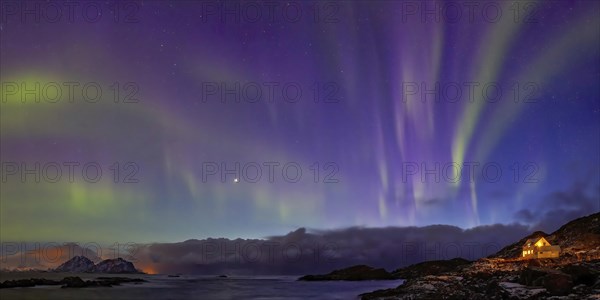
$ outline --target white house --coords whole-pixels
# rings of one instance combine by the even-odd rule
[[[559,257],[560,253],[560,246],[553,246],[543,237],[532,239],[528,239],[523,246],[522,257],[525,258],[554,258]]]

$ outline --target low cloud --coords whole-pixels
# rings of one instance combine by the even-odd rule
[[[427,260],[451,259],[457,256],[472,260],[487,256],[528,234],[528,226],[513,224],[480,226],[465,230],[458,227],[446,225],[434,225],[423,227],[401,227],[371,228],[355,227],[337,230],[309,230],[302,228],[281,236],[274,236],[263,239],[214,239],[192,240],[175,243],[158,243],[138,245],[128,248],[127,253],[122,252],[118,255],[133,262],[137,268],[149,273],[222,274],[248,275],[269,274],[284,274],[293,275],[328,272],[332,270],[359,264],[365,264],[390,270]],[[102,255],[96,247],[85,249],[79,246],[28,245],[26,250],[20,249],[20,243],[2,243],[2,268],[37,268],[41,269],[52,268],[76,255],[85,255],[95,260],[113,258],[115,251],[110,249],[101,249]],[[54,250],[62,249],[58,259]],[[41,254],[31,249],[43,249]]]
[[[545,232],[550,233],[558,229],[566,223],[577,218],[585,216],[600,210],[600,186],[596,186],[580,182],[576,182],[568,190],[555,192],[545,197],[541,203],[533,209],[524,209],[517,212],[515,216],[516,220],[523,223],[530,224],[532,231],[540,230]]]
[[[423,227],[353,228],[327,231],[312,231],[301,228],[282,236],[275,236],[260,240],[242,239],[216,239],[190,240],[179,243],[165,243],[142,245],[135,252],[136,265],[149,272],[168,273],[223,274],[288,274],[292,275],[328,272],[334,269],[359,264],[365,264],[390,270],[427,260],[447,259],[461,257],[472,260],[490,255],[528,234],[528,227],[523,225],[499,225],[481,226],[465,230],[454,226],[442,225],[435,225]]]

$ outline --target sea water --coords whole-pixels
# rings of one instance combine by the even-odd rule
[[[0,289],[0,299],[4,300],[13,299],[108,299],[112,300],[123,299],[131,300],[140,299],[205,299],[209,300],[234,299],[267,299],[271,300],[280,299],[359,299],[359,294],[373,291],[379,289],[392,288],[401,284],[402,280],[382,281],[321,281],[317,282],[297,281],[298,276],[278,276],[236,277],[220,278],[216,276],[193,276],[183,275],[179,277],[169,277],[165,275],[130,275],[126,277],[142,278],[149,281],[141,284],[133,284],[129,283],[111,287],[77,288],[64,289],[59,286],[38,286],[31,288]],[[93,280],[95,276],[91,274],[74,274],[85,280]],[[62,278],[69,275],[61,274]]]

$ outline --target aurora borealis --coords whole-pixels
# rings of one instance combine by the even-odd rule
[[[481,225],[522,223],[533,227],[549,219],[557,222],[600,210],[600,3],[596,1],[521,1],[476,2],[471,15],[465,2],[376,1],[286,2],[215,2],[175,1],[95,2],[104,12],[92,20],[77,7],[69,19],[63,1],[38,2],[29,15],[21,13],[21,1],[2,1],[0,27],[1,135],[2,186],[0,190],[0,229],[2,241],[144,242],[175,242],[205,237],[258,238],[289,232],[301,227],[327,229],[445,224],[468,228]],[[47,20],[54,8],[65,8],[61,19]],[[421,12],[437,7],[440,15]],[[303,13],[295,17],[291,11],[299,7]],[[254,8],[263,13],[254,19]],[[54,176],[58,165],[63,176]]]

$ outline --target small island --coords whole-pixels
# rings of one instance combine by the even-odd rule
[[[327,274],[321,275],[309,275],[303,276],[298,279],[300,281],[326,281],[335,280],[352,281],[375,280],[390,280],[399,279],[388,272],[382,268],[375,268],[365,265],[358,265],[347,268],[333,271]]]
[[[0,289],[5,288],[9,288],[59,285],[63,288],[107,287],[117,286],[123,283],[127,283],[140,284],[147,281],[140,278],[118,277],[98,277],[94,280],[84,280],[76,276],[67,276],[60,280],[56,280],[41,278],[36,278],[12,280],[7,280],[0,283]],[[95,265],[91,260],[84,256],[76,256],[51,271],[55,273],[85,273],[108,274],[143,274],[134,267],[133,263],[121,258],[104,260]]]

